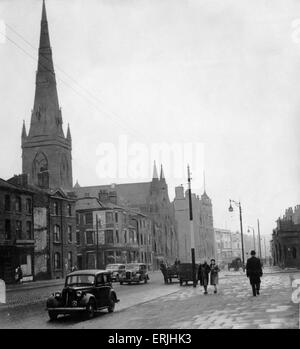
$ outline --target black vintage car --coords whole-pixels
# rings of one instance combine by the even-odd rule
[[[109,312],[113,312],[115,307],[115,303],[119,302],[115,291],[112,286],[110,272],[103,270],[82,270],[78,271],[75,271],[67,275],[62,292],[56,292],[49,297],[47,301],[47,310],[51,320],[56,320],[59,314],[72,314],[82,312],[88,320],[93,317],[95,312],[105,309]]]
[[[130,263],[126,265],[126,267],[125,271],[120,274],[119,277],[119,281],[121,285],[125,282],[129,284],[134,283],[138,283],[142,282],[147,283],[149,279],[149,277],[146,264],[140,263]]]

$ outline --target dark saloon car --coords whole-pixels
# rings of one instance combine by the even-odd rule
[[[120,284],[122,285],[124,282],[129,284],[134,283],[139,283],[143,281],[144,281],[145,284],[149,280],[149,276],[147,270],[146,264],[138,263],[131,263],[126,265],[126,269],[125,270],[119,277]]]
[[[113,312],[115,307],[115,303],[119,302],[116,293],[111,284],[111,273],[104,270],[81,270],[79,271],[75,271],[67,275],[64,288],[61,292],[56,292],[49,297],[47,301],[47,309],[50,319],[53,320],[57,319],[59,314],[66,314],[83,313],[88,320],[93,317],[95,312],[106,308],[109,312]]]
[[[112,272],[111,273],[111,277],[112,281],[119,281],[119,275],[124,271],[126,267],[125,264],[108,264],[106,267],[106,271]]]

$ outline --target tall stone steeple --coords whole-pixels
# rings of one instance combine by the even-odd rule
[[[22,135],[22,167],[23,173],[29,174],[29,183],[37,185],[46,188],[55,188],[72,189],[72,175],[71,152],[72,144],[70,131],[68,127],[67,137],[64,136],[62,125],[63,124],[61,112],[59,105],[52,53],[49,34],[45,1],[43,0],[41,24],[38,58],[38,65],[36,75],[36,80],[34,102],[31,118],[30,128],[27,136]]]

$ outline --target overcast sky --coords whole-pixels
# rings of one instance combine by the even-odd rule
[[[60,102],[65,129],[70,122],[73,144],[73,179],[82,186],[139,180],[132,178],[100,178],[98,167],[101,145],[108,142],[118,148],[121,135],[126,135],[129,145],[138,142],[149,150],[154,143],[204,144],[206,189],[213,202],[215,227],[238,228],[238,212],[228,213],[229,198],[242,201],[245,231],[248,225],[257,226],[256,219],[260,218],[262,234],[271,234],[278,216],[282,215],[287,207],[300,203],[299,119],[300,107],[300,2],[296,0],[226,0],[47,0],[46,5]],[[6,179],[21,172],[21,127],[24,118],[28,130],[33,103],[42,0],[0,0],[0,29],[6,23],[6,34],[13,42],[0,38],[0,177]],[[170,199],[174,198],[174,186],[182,184],[186,186],[186,179],[175,178],[170,167],[164,171],[169,185]],[[202,181],[198,172],[194,188],[198,195],[203,191]],[[151,158],[145,166],[149,166],[149,180],[151,176]]]

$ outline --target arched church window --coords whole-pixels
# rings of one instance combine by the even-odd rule
[[[34,172],[37,173],[44,172],[48,170],[48,161],[44,153],[40,152],[38,153],[37,153],[33,163],[34,167]]]

